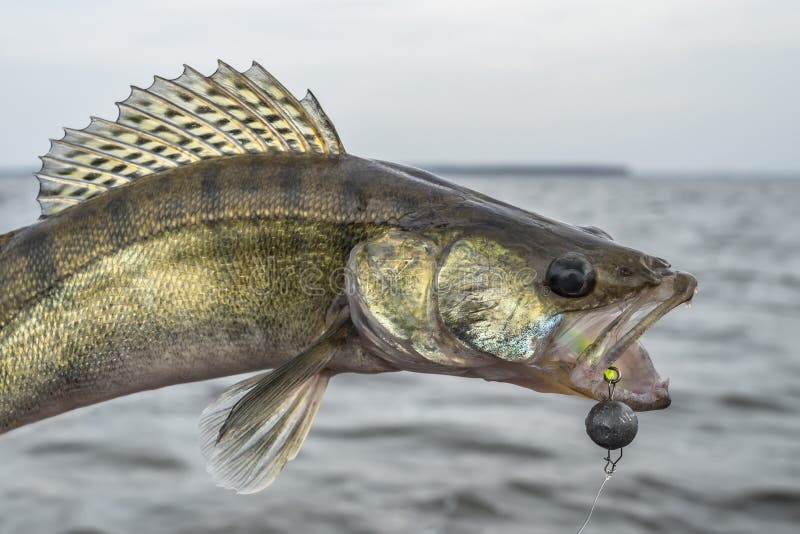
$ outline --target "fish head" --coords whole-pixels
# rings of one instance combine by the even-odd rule
[[[437,277],[439,315],[447,329],[463,343],[496,357],[495,363],[473,369],[467,374],[491,380],[509,382],[539,391],[575,394],[600,400],[609,397],[608,383],[604,379],[605,371],[614,365],[621,379],[615,384],[614,397],[641,411],[669,407],[668,380],[661,380],[647,351],[638,340],[643,333],[667,312],[693,297],[697,283],[690,274],[672,271],[667,261],[618,244],[601,230],[539,220],[534,224],[517,228],[515,232],[483,230],[456,240],[443,255]]]
[[[614,397],[637,410],[660,409],[669,405],[668,382],[661,379],[639,338],[658,319],[679,304],[692,298],[697,283],[691,275],[671,270],[668,262],[613,242],[604,232],[541,219],[510,225],[482,224],[439,235],[392,233],[357,247],[351,255],[347,279],[352,318],[365,344],[398,368],[421,372],[454,374],[517,384],[538,391],[579,395],[601,400],[609,395],[603,373],[613,364],[622,377],[615,387]]]

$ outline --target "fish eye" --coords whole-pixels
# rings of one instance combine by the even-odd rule
[[[586,296],[593,290],[596,280],[596,273],[590,262],[583,255],[576,253],[569,253],[554,260],[547,269],[546,284],[554,293],[564,297],[575,298]]]

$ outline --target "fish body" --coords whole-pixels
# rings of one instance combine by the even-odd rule
[[[39,174],[44,220],[0,237],[0,433],[68,410],[137,391],[252,371],[277,370],[242,382],[207,407],[201,422],[204,452],[217,482],[246,493],[264,488],[297,453],[311,425],[329,377],[342,372],[372,373],[404,370],[467,376],[513,383],[541,391],[600,397],[603,369],[615,362],[629,382],[620,384],[620,397],[638,410],[668,406],[666,383],[660,380],[638,338],[660,316],[692,296],[696,283],[689,274],[673,272],[665,261],[618,245],[601,231],[564,224],[455,186],[421,170],[346,155],[332,125],[312,96],[298,102],[259,66],[242,75],[224,65],[209,79],[190,69],[174,81],[159,79],[147,90],[134,89],[115,123],[98,120],[54,143]]]
[[[1,329],[0,432],[76,407],[141,390],[276,367],[299,352],[323,332],[327,315],[343,288],[341,280],[350,252],[357,244],[390,229],[426,231],[453,220],[447,212],[460,207],[466,216],[468,192],[454,188],[424,172],[346,155],[317,158],[279,157],[255,154],[210,160],[132,183],[17,232],[0,251]],[[378,369],[388,368],[379,359],[372,364]],[[357,361],[352,370],[360,370],[364,363]]]

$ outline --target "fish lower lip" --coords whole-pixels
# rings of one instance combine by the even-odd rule
[[[652,391],[643,393],[638,393],[623,391],[619,395],[615,395],[615,399],[624,402],[637,411],[642,411],[657,410],[667,408],[671,403],[671,398],[668,391],[669,379],[657,382],[654,386]]]
[[[617,360],[621,358],[655,322],[682,303],[689,301],[694,295],[697,284],[695,278],[686,273],[677,272],[664,280],[668,285],[659,285],[651,291],[636,298],[620,315],[627,317],[622,321],[614,321],[615,325],[612,329],[604,328],[601,334],[605,339],[597,339],[579,355],[577,362],[570,375],[570,380],[576,391],[591,398],[604,398],[607,388],[603,378],[603,372]],[[650,386],[643,384],[631,389],[618,386],[615,397],[638,411],[666,408],[671,402],[668,391],[668,381],[659,380],[658,374],[654,372]],[[642,312],[650,306],[654,306],[632,326],[627,323],[634,317],[637,311]],[[604,345],[615,335],[620,334],[625,328],[629,329],[609,347]]]

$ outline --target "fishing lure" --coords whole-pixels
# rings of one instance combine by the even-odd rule
[[[613,400],[613,396],[616,385],[621,379],[621,373],[616,367],[610,366],[604,373],[604,379],[608,385],[608,399],[599,402],[592,407],[585,421],[586,431],[590,438],[598,445],[607,450],[606,463],[604,470],[606,476],[599,489],[586,519],[576,534],[581,534],[588,524],[601,494],[606,484],[610,480],[623,456],[623,448],[632,442],[638,431],[638,419],[635,412],[625,403]],[[620,451],[616,460],[612,459],[612,453],[615,449]]]

